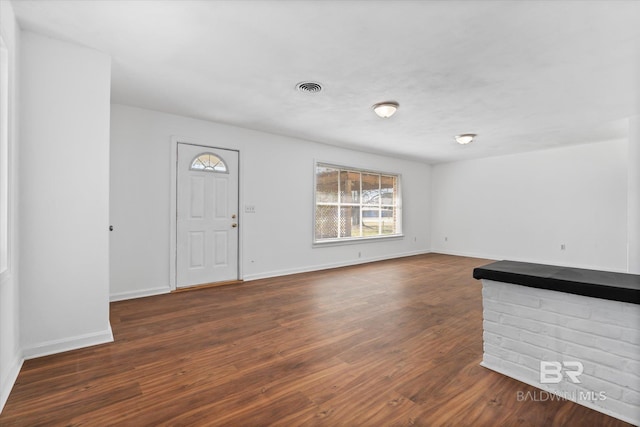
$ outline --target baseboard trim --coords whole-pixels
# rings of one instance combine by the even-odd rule
[[[14,385],[17,379],[22,366],[25,359],[18,353],[11,364],[10,368],[6,376],[1,380],[0,397],[0,413],[1,413],[6,403]]]
[[[96,332],[58,340],[54,340],[35,345],[27,348],[23,348],[23,356],[25,360],[64,352],[86,347],[113,342],[114,340],[110,324],[106,330]]]
[[[140,290],[117,293],[110,295],[110,302],[113,302],[138,298],[146,297],[170,293],[171,289],[167,286],[167,287],[152,288]]]
[[[245,275],[243,278],[244,281],[250,281],[289,275],[338,268],[387,260],[425,254],[432,253],[428,250],[422,250],[418,251],[415,251],[369,258],[363,259],[358,259],[341,262],[317,265],[291,269],[279,270],[249,275]]]
[[[463,251],[447,250],[439,248],[435,249],[431,248],[431,252],[440,254],[485,259],[498,261],[499,260],[506,260],[531,263],[562,266],[585,269],[609,271],[614,272],[627,273],[626,269],[622,268],[590,264],[570,262],[564,262],[556,260],[541,259],[522,257],[516,257],[509,255],[484,254],[480,253],[468,252]]]
[[[440,248],[435,249],[433,247],[430,252],[440,254],[457,256],[486,259],[493,260],[502,260],[506,258],[494,255],[477,253],[471,252],[459,251],[451,250],[447,250]]]

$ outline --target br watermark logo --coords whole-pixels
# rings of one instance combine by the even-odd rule
[[[558,384],[566,378],[571,382],[575,384],[581,383],[579,378],[582,374],[584,370],[583,364],[578,361],[566,361],[562,362],[552,361],[540,361],[540,384]],[[594,391],[558,391],[540,391],[528,392],[517,391],[517,401],[534,401],[539,402],[551,400],[594,401],[601,401],[606,400],[606,392],[602,391],[598,392]]]
[[[563,362],[551,361],[540,361],[540,383],[545,384],[556,384],[561,382],[564,378],[563,373],[574,383],[581,383],[578,377],[583,373],[584,367],[582,363],[578,361],[567,361]]]

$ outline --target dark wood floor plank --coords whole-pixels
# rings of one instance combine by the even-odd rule
[[[479,366],[482,355],[482,312],[481,285],[471,277],[473,268],[489,261],[480,259],[431,254],[380,262],[119,302],[111,304],[111,322],[116,342],[26,361],[0,418],[0,426],[57,426],[78,425],[101,426],[255,426],[268,425],[291,426],[485,426],[508,425],[533,426],[623,426],[628,424],[568,401],[518,402],[516,393],[536,390],[532,387]]]

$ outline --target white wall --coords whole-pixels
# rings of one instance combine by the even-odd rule
[[[628,169],[628,254],[628,273],[640,274],[640,116],[630,117],[629,126]]]
[[[421,163],[378,156],[287,137],[263,133],[215,123],[114,104],[111,115],[111,223],[114,227],[111,237],[111,299],[121,299],[169,291],[170,232],[171,136],[186,137],[193,141],[214,144],[219,147],[240,150],[241,174],[241,205],[255,205],[256,214],[240,213],[243,276],[245,280],[356,263],[366,261],[427,252],[430,246],[429,213],[430,166]],[[402,173],[404,239],[317,248],[311,247],[314,159],[353,166]]]
[[[0,1],[0,32],[8,55],[8,126],[7,131],[9,156],[7,164],[9,181],[8,196],[8,222],[7,226],[8,248],[8,269],[0,275],[0,411],[1,411],[16,379],[22,363],[22,356],[19,344],[19,315],[18,232],[18,213],[16,197],[18,193],[18,176],[17,172],[19,91],[18,91],[20,31],[15,19],[11,3],[4,1]]]
[[[436,252],[500,259],[505,259],[626,272],[627,259],[627,141],[612,141],[559,148],[528,153],[437,165],[433,167],[432,184],[432,250]],[[560,249],[562,243],[566,245],[565,251]]]
[[[113,340],[109,323],[109,262],[108,237],[110,74],[110,58],[99,52],[23,31],[21,41],[21,140],[19,169],[20,177],[20,293],[21,345],[26,358]]]

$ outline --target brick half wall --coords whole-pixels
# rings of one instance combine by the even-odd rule
[[[483,279],[483,325],[484,352],[482,365],[497,372],[630,423],[640,426],[640,305],[506,283]],[[565,363],[560,371],[564,377],[556,383],[541,383],[540,361]],[[571,372],[578,372],[574,362],[581,362],[584,371],[576,377],[578,384],[569,377]],[[514,398],[535,400],[536,396],[519,395]],[[545,375],[545,380],[552,380],[553,375]]]

